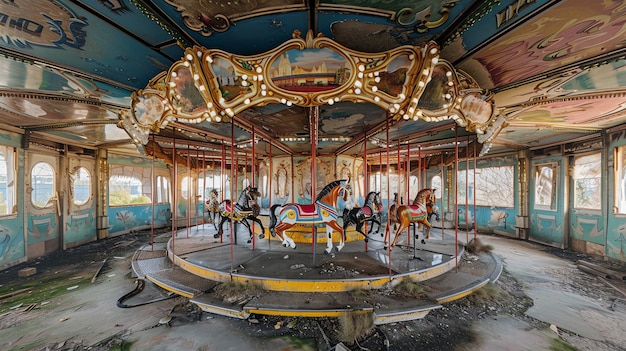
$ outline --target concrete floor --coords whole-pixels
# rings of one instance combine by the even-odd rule
[[[304,350],[306,346],[297,346],[283,339],[261,338],[249,335],[250,324],[246,321],[203,313],[201,320],[165,327],[158,322],[176,306],[177,298],[130,309],[116,308],[117,299],[134,288],[133,279],[129,276],[131,251],[125,256],[110,257],[106,268],[93,284],[81,280],[75,288],[48,300],[45,306],[40,306],[28,312],[23,312],[24,306],[14,307],[12,300],[0,301],[0,350],[79,350],[83,349],[104,350],[95,346],[113,337],[124,338],[132,342],[131,350]],[[501,257],[508,272],[523,284],[525,293],[534,300],[534,306],[526,312],[529,318],[548,323],[566,341],[580,350],[626,350],[626,297],[597,278],[578,270],[571,258],[560,258],[541,245],[502,237],[480,235],[479,239],[495,248],[492,252]],[[480,338],[471,344],[457,346],[456,350],[553,350],[554,331],[534,329],[527,320],[504,315],[480,320],[471,326]],[[91,277],[94,271],[94,262],[88,262],[69,273],[68,281],[79,275]],[[162,296],[162,291],[150,286],[142,295],[146,299]],[[0,285],[13,284],[23,279],[4,274]],[[64,272],[60,271],[47,273],[58,276]]]

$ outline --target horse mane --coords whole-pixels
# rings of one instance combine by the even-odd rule
[[[240,205],[247,207],[248,194],[248,190],[244,188],[240,194],[237,203]]]
[[[420,190],[416,196],[415,201],[415,202],[420,203],[424,203],[425,197],[426,196],[425,194],[430,192],[432,195],[433,189],[431,188],[425,188],[421,190]]]
[[[373,202],[377,192],[375,191],[370,191],[366,196],[364,202],[364,204],[367,204],[369,200],[369,202]]]
[[[341,185],[341,182],[347,181],[345,179],[343,180],[336,180],[326,185],[319,193],[316,198],[316,201],[318,201],[328,194],[329,194],[332,189],[339,185]]]

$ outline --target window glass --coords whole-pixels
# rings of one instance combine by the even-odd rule
[[[574,207],[588,209],[601,209],[601,183],[602,179],[601,164],[601,153],[582,156],[574,158],[574,167],[572,176],[574,183]]]
[[[186,200],[188,199],[190,194],[190,190],[192,187],[192,178],[188,176],[184,176],[181,181],[180,187],[181,189],[181,194],[182,198]]]
[[[109,202],[110,206],[114,206],[138,204],[147,204],[151,203],[150,198],[142,193],[142,181],[135,177],[118,175],[114,175],[110,177],[109,184]]]
[[[39,162],[34,165],[31,171],[31,185],[32,189],[31,196],[31,201],[34,206],[42,208],[53,206],[55,204],[50,200],[54,197],[55,191],[55,185],[54,181],[55,177],[53,168],[49,163],[43,162]]]
[[[16,174],[15,159],[15,149],[12,147],[4,146],[0,146],[0,215],[13,214],[17,212],[16,199],[16,185],[15,178]]]
[[[369,191],[379,191],[382,199],[388,199],[388,193],[390,198],[391,196],[391,201],[393,201],[393,194],[398,192],[398,177],[397,173],[391,173],[389,174],[377,172],[375,174],[371,174],[369,178],[370,182]],[[406,202],[406,193],[397,195],[401,198],[405,204]]]
[[[419,181],[417,176],[412,175],[410,176],[409,177],[409,186],[408,184],[409,192],[409,201],[413,201],[417,195],[417,193],[421,190],[420,187]]]
[[[475,197],[476,205],[480,206],[499,207],[506,207],[510,208],[514,207],[514,166],[499,166],[497,167],[490,167],[459,171],[457,176],[458,198],[459,204],[463,204],[467,203],[473,206]]]
[[[75,205],[83,205],[87,203],[91,196],[91,176],[88,170],[84,167],[79,167],[74,174],[70,176],[72,181],[73,193],[73,201]]]
[[[615,198],[614,211],[619,214],[626,214],[626,146],[621,146],[615,149],[615,155]]]
[[[202,177],[198,178],[198,191],[197,195],[202,197],[205,201],[209,199],[209,196],[212,190],[214,189],[218,191],[218,194],[221,190],[221,175],[207,175],[206,177]],[[262,180],[263,182],[263,177]]]
[[[556,183],[556,165],[552,164],[546,164],[542,165],[537,165],[535,172],[535,205],[538,207],[544,207],[550,209],[556,209],[555,199]]]
[[[431,178],[431,188],[435,189],[434,195],[437,199],[441,199],[442,189],[442,180],[441,175],[436,175]]]
[[[157,182],[156,186],[157,196],[157,202],[160,203],[168,203],[170,200],[170,183],[169,179],[163,176],[157,176]]]

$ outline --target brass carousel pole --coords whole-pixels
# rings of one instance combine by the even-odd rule
[[[477,235],[476,204],[476,169],[477,163],[476,144],[477,140],[475,139],[474,138],[473,147],[473,170],[474,168],[473,177],[473,185],[474,183],[473,192],[473,219],[474,217],[473,223],[474,239],[476,239]]]
[[[156,195],[155,172],[155,152],[152,152],[151,172],[152,200],[152,204],[151,209],[152,213],[151,230],[151,250],[154,251],[154,227],[155,205]],[[151,134],[152,140],[152,144],[155,145],[154,134]]]
[[[251,157],[251,186],[256,188],[255,179],[255,129],[253,125],[251,134],[252,134]],[[252,239],[251,247],[253,251],[255,248],[255,226],[256,222],[255,221],[251,221],[251,229],[250,227],[251,235],[251,241]],[[257,204],[258,206],[258,201],[262,200],[260,199],[257,200]]]
[[[192,178],[190,161],[191,157],[190,152],[190,146],[191,145],[187,144],[187,158],[186,162],[187,166],[187,201],[186,220],[187,224],[186,229],[186,236],[188,239],[191,223],[192,191],[191,186],[192,188],[191,176]]]
[[[317,171],[316,158],[318,130],[319,114],[319,106],[309,108],[310,116],[309,121],[310,125],[311,157],[311,189],[312,203],[315,201],[313,197],[318,193],[316,188],[317,182]],[[317,225],[313,224],[312,227],[312,238],[313,260],[312,266],[317,267],[316,263],[317,229]],[[331,236],[328,240],[332,240],[332,233],[333,232],[325,234]]]
[[[269,188],[268,197],[269,195],[268,204],[270,209],[270,211],[273,204],[273,189],[272,191],[273,178],[274,174],[273,173],[273,155],[272,144],[268,142],[269,146],[269,169],[268,190]],[[271,232],[268,232],[267,238],[268,242],[268,248],[271,249]]]
[[[389,171],[390,162],[389,147],[389,129],[390,125],[389,120],[389,115],[387,115],[386,120],[386,159],[387,191],[387,199],[390,199],[390,192]],[[389,236],[390,242],[387,249],[388,258],[388,273],[390,277],[392,275],[391,254],[391,237]],[[381,185],[382,183],[382,176],[381,178]],[[382,168],[382,163],[381,166]]]
[[[368,194],[369,192],[369,181],[368,177],[367,156],[367,135],[366,133],[364,139],[363,143],[364,147],[363,158],[363,168],[364,190],[365,188],[364,194]],[[368,252],[368,241],[364,241],[365,247],[365,252]],[[380,224],[378,230],[380,231]],[[366,231],[368,229],[367,225],[366,227]]]
[[[234,214],[235,201],[233,201],[233,189],[236,189],[236,182],[233,173],[233,169],[236,171],[235,165],[233,164],[235,157],[235,153],[234,122],[235,121],[231,120],[231,155],[230,180],[229,195],[231,206],[230,212],[230,216],[231,220],[229,221],[230,225],[230,255],[231,273],[234,269],[234,252],[233,239],[236,244],[236,235],[234,222],[233,218]],[[232,185],[235,183],[235,186]]]
[[[173,203],[174,207],[171,212],[172,222],[172,238],[171,242],[172,254],[175,255],[175,247],[176,227],[178,195],[178,168],[177,163],[176,140],[176,128],[173,128],[173,146],[172,150],[173,170],[173,184],[174,182],[173,190],[174,196]]]
[[[226,153],[225,148],[224,141],[222,141],[221,148],[222,153],[221,155],[220,176],[221,188],[222,188],[221,192],[221,196],[222,198],[220,203],[226,200],[226,179],[224,176],[226,169],[225,165]],[[222,230],[222,235],[220,235],[220,243],[223,243],[223,232]],[[220,223],[217,223],[221,225],[221,212],[220,214]],[[217,229],[219,234],[221,227]]]
[[[455,223],[455,265],[458,272],[458,155],[459,151],[458,140],[459,140],[458,135],[458,126],[459,125],[455,124],[455,157],[454,168],[455,190],[455,215],[454,213]]]

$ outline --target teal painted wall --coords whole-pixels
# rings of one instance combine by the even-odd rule
[[[6,267],[11,266],[26,260],[26,236],[24,226],[24,181],[17,181],[17,206],[18,210],[16,214],[4,216],[0,216],[0,267]],[[24,179],[25,152],[20,147],[22,143],[22,137],[20,134],[8,132],[0,132],[0,144],[17,148],[17,161],[18,163],[16,180]]]

